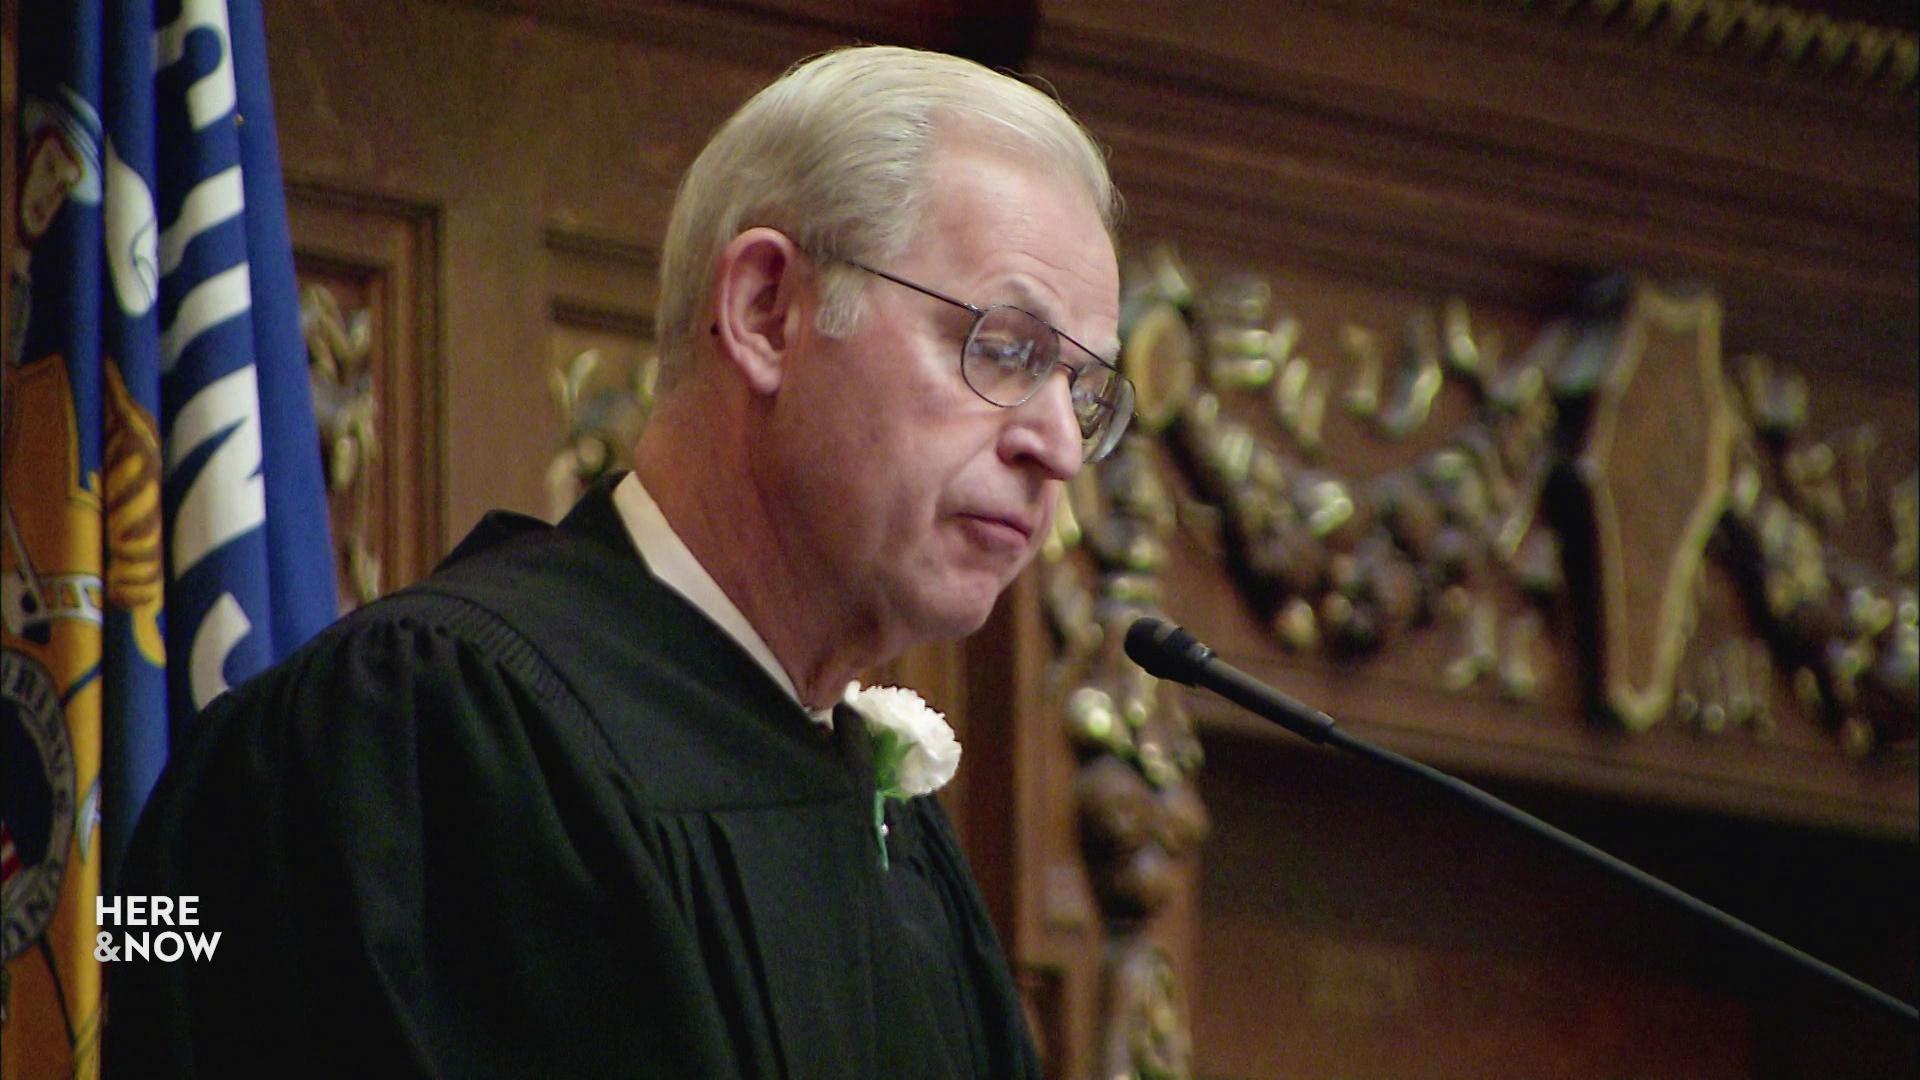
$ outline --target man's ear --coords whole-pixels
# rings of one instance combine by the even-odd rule
[[[805,321],[812,318],[817,295],[817,283],[811,261],[789,236],[771,228],[755,227],[736,236],[716,258],[712,291],[714,316],[710,330],[721,358],[735,367],[755,392],[769,395],[780,388],[791,352],[804,335]]]

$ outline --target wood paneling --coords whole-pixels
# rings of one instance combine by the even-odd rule
[[[1338,659],[1288,654],[1225,570],[1226,558],[1210,518],[1179,533],[1179,547],[1169,571],[1168,610],[1234,663],[1329,711],[1361,733],[1443,766],[1522,776],[1549,777],[1584,790],[1629,799],[1651,799],[1768,818],[1862,829],[1911,839],[1916,828],[1916,786],[1910,760],[1898,755],[1858,762],[1842,753],[1831,730],[1796,707],[1784,677],[1769,689],[1779,727],[1763,739],[1737,733],[1723,739],[1707,738],[1674,722],[1633,737],[1591,725],[1581,679],[1595,661],[1581,653],[1566,628],[1549,636],[1536,660],[1542,683],[1533,701],[1511,701],[1489,682],[1459,693],[1445,689],[1443,671],[1461,649],[1459,629],[1439,620],[1394,645],[1390,656]],[[1881,433],[1872,488],[1882,492],[1900,480],[1916,458],[1913,391],[1892,395],[1873,377],[1826,372],[1811,387],[1809,429],[1824,433],[1866,419]],[[1327,359],[1338,389],[1350,375],[1338,364],[1333,331],[1349,318],[1389,332],[1415,303],[1296,271],[1274,275],[1276,290],[1295,298],[1304,325],[1301,352]],[[1399,443],[1356,437],[1353,421],[1337,415],[1328,421],[1328,471],[1362,481],[1457,434],[1459,415],[1448,415],[1444,400],[1427,433]],[[1718,579],[1717,600],[1707,605],[1698,637],[1706,645],[1729,633],[1755,633],[1755,619],[1729,582]],[[1871,510],[1852,558],[1883,565],[1891,533]],[[1518,314],[1484,311],[1483,325],[1503,327],[1516,352],[1538,329]],[[1200,698],[1191,705],[1204,723],[1259,730],[1224,704]],[[1713,576],[1728,572],[1723,560],[1708,567]]]
[[[544,470],[565,436],[545,386],[550,302],[542,244],[553,228],[634,251],[657,245],[678,176],[717,121],[787,62],[681,52],[658,43],[460,5],[290,2],[267,5],[268,37],[286,172],[310,184],[362,191],[437,209],[436,271],[442,292],[438,344],[445,370],[444,489],[439,546],[442,551],[492,506],[537,513],[545,512]]]
[[[1811,347],[1841,335],[1911,379],[1916,339],[1914,98],[1781,77],[1478,3],[1279,4],[1250,19],[1234,5],[1139,3],[1053,3],[1031,62],[1114,149],[1113,164],[1132,211],[1127,235],[1138,243],[1170,238],[1252,260],[1318,266],[1347,277],[1528,305],[1552,301],[1579,275],[1604,267],[1709,278],[1745,326]]]
[[[1328,754],[1219,731],[1210,735],[1205,791],[1219,827],[1205,857],[1195,1021],[1202,1076],[1694,1076],[1897,1075],[1899,1031],[1806,977],[1747,951],[1569,859],[1395,775]],[[1635,809],[1554,795],[1541,787],[1500,787],[1500,794],[1908,998],[1913,994],[1913,927],[1904,905],[1915,884],[1913,861],[1880,844],[1656,809]],[[1836,1021],[1862,1035],[1851,1054],[1818,1059],[1819,1029]]]

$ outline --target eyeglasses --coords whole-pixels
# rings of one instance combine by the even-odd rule
[[[982,308],[854,260],[841,260],[861,270],[969,312],[974,319],[962,346],[961,371],[964,381],[979,397],[999,407],[1014,408],[1032,399],[1058,365],[1068,368],[1071,404],[1082,435],[1083,460],[1091,465],[1107,457],[1124,433],[1133,414],[1134,388],[1117,368],[1068,335],[1026,310],[1003,303]],[[1064,340],[1084,354],[1087,362],[1076,365],[1060,357]]]

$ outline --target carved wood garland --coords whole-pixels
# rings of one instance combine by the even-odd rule
[[[653,405],[658,358],[652,355],[622,374],[601,348],[588,348],[547,369],[550,394],[567,432],[566,443],[549,462],[546,479],[549,516],[558,521],[596,480],[611,473],[631,466],[630,455]]]
[[[1849,753],[1913,748],[1916,704],[1915,475],[1876,496],[1867,468],[1877,437],[1868,425],[1817,442],[1804,436],[1806,385],[1752,356],[1722,371],[1719,302],[1708,290],[1677,293],[1622,276],[1601,280],[1509,363],[1458,300],[1413,314],[1399,349],[1388,353],[1372,329],[1348,325],[1339,333],[1347,385],[1337,393],[1329,370],[1295,351],[1299,320],[1275,309],[1266,283],[1240,275],[1200,292],[1172,254],[1162,251],[1131,286],[1124,315],[1125,363],[1140,388],[1140,427],[1161,432],[1202,503],[1216,513],[1233,580],[1289,650],[1379,654],[1412,629],[1437,622],[1455,626],[1461,646],[1442,678],[1454,690],[1491,678],[1507,696],[1527,700],[1540,685],[1534,641],[1569,611],[1580,629],[1583,680],[1594,711],[1638,732],[1673,714],[1711,734],[1739,724],[1767,734],[1766,689],[1776,670],[1790,673],[1800,704],[1824,721]],[[1323,455],[1330,403],[1389,444],[1422,430],[1446,386],[1463,386],[1473,402],[1469,419],[1388,471],[1359,480]],[[1741,582],[1761,638],[1695,641],[1704,566],[1712,562]],[[1850,515],[1883,514],[1897,542],[1882,560],[1844,555],[1835,534]]]
[[[604,475],[630,467],[630,453],[653,408],[659,359],[653,333],[653,301],[658,255],[649,249],[554,224],[547,229],[545,246],[550,292],[544,376],[559,420],[559,444],[548,460],[543,481],[548,516],[559,521],[592,483]]]
[[[362,187],[296,179],[288,183],[288,223],[294,242],[302,321],[321,459],[328,483],[328,508],[338,599],[343,614],[424,576],[443,551],[441,494],[446,459],[438,321],[440,282],[433,270],[437,263],[439,212],[433,204],[397,199]]]
[[[1889,491],[1874,492],[1866,468],[1878,435],[1867,423],[1816,440],[1806,433],[1806,384],[1799,376],[1776,371],[1767,357],[1748,356],[1739,363],[1736,396],[1743,404],[1747,436],[1737,443],[1729,506],[1715,539],[1719,551],[1737,569],[1777,659],[1789,669],[1800,705],[1832,722],[1847,752],[1861,756],[1881,749],[1913,753],[1920,700],[1920,604],[1916,598],[1916,536],[1920,534],[1920,470],[1912,470]],[[1831,537],[1850,518],[1884,513],[1895,540],[1880,566],[1837,550]],[[1684,712],[1707,709],[1684,693],[1679,704]]]
[[[301,288],[301,318],[333,529],[340,606],[343,613],[378,598],[383,590],[383,562],[370,537],[372,471],[381,465],[377,421],[378,402],[369,363],[373,350],[370,312],[364,307],[345,313],[333,291],[324,284],[306,283]]]
[[[1074,789],[1082,850],[1103,922],[1102,1004],[1096,1054],[1101,1076],[1158,1080],[1191,1075],[1191,1040],[1173,965],[1151,933],[1151,922],[1176,892],[1176,863],[1194,850],[1207,832],[1207,816],[1192,783],[1201,761],[1200,746],[1177,699],[1159,695],[1156,681],[1123,656],[1124,634],[1135,618],[1157,609],[1161,598],[1156,576],[1168,558],[1166,539],[1174,526],[1172,500],[1158,473],[1150,435],[1131,431],[1109,462],[1076,478],[1043,554],[1047,607],[1058,647],[1052,682],[1064,690],[1068,731],[1081,763]],[[1082,564],[1067,557],[1077,547],[1090,554],[1092,585]]]

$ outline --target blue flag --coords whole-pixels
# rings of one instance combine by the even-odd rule
[[[97,1074],[102,975],[94,956],[96,895],[112,893],[112,872],[174,740],[216,694],[283,657],[336,614],[323,484],[277,157],[258,0],[84,0],[21,6],[18,173],[7,184],[17,241],[6,254],[7,295],[0,439],[4,439],[0,625],[0,888],[4,888],[4,1048],[0,1068],[6,1077]]]

